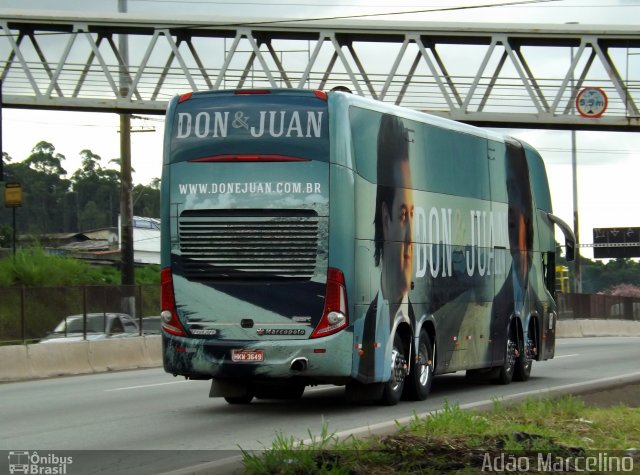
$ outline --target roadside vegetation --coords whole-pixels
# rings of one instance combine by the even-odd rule
[[[409,424],[398,428],[397,433],[389,436],[364,439],[350,438],[340,441],[325,428],[319,436],[311,436],[310,443],[302,445],[292,438],[279,434],[270,450],[258,455],[243,451],[246,474],[328,474],[371,475],[396,473],[413,474],[538,473],[542,472],[573,471],[585,463],[581,456],[605,465],[624,459],[628,466],[630,459],[635,468],[640,467],[640,410],[622,404],[610,407],[590,406],[576,396],[565,396],[557,399],[530,399],[512,406],[496,400],[491,410],[481,412],[460,409],[457,405],[446,404],[442,410],[426,418],[415,416]],[[586,473],[608,473],[595,470]]]
[[[40,247],[18,250],[15,255],[0,259],[0,345],[37,342],[55,327],[65,316],[79,314],[84,312],[121,311],[123,289],[120,285],[122,272],[114,266],[93,266],[86,262],[75,258],[49,254]],[[139,266],[134,269],[138,310],[142,316],[158,315],[160,269],[157,265]]]
[[[21,286],[63,286],[86,285],[120,285],[121,276],[120,271],[114,266],[93,266],[76,258],[48,254],[45,250],[39,247],[17,250],[15,257],[11,256],[0,260],[0,287]],[[135,284],[159,284],[159,266],[153,265],[147,265],[135,268]]]

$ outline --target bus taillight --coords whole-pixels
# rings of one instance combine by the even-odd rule
[[[345,328],[348,324],[348,311],[345,280],[342,272],[338,269],[332,268],[328,268],[328,272],[325,296],[325,304],[322,318],[309,338],[315,338],[327,336],[335,333]]]
[[[163,330],[170,334],[180,336],[186,336],[186,333],[178,318],[176,309],[174,292],[172,278],[172,273],[170,268],[163,268],[161,271],[161,325]]]

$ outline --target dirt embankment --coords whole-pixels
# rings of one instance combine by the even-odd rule
[[[576,396],[583,401],[587,404],[600,407],[609,407],[621,404],[627,405],[631,407],[640,407],[640,383],[633,383],[610,388],[595,390],[592,392],[583,393]]]

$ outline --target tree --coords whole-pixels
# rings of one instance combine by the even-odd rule
[[[120,183],[118,171],[101,167],[101,157],[90,150],[85,149],[80,152],[81,160],[81,167],[73,173],[72,178],[73,188],[77,201],[76,211],[78,216],[77,223],[78,230],[86,230],[98,227],[117,226],[117,218],[119,210],[119,191]],[[92,201],[93,205],[89,206]]]
[[[133,192],[133,207],[134,215],[148,217],[159,218],[160,214],[160,198],[159,179],[155,179],[149,186],[141,185],[135,185]]]
[[[62,167],[62,162],[65,158],[64,156],[58,153],[55,154],[55,148],[51,143],[44,141],[40,141],[32,150],[31,154],[24,162],[29,168],[50,175],[65,175],[68,173]]]
[[[640,286],[640,263],[627,258],[609,260],[606,264],[601,261],[593,261],[586,259],[582,259],[583,287],[584,293],[596,293],[605,291],[608,289],[621,284],[628,284],[636,286]]]
[[[83,230],[89,230],[102,228],[109,226],[106,221],[107,217],[104,212],[104,211],[99,208],[94,201],[88,201],[83,208],[80,216],[80,220],[83,226]]]
[[[5,164],[8,164],[13,159],[6,152],[2,152],[2,156],[0,162],[0,181],[4,181],[4,172]]]
[[[63,176],[67,174],[62,165],[64,156],[55,152],[55,146],[42,140],[32,149],[32,153],[22,162],[11,162],[6,165],[5,174],[5,180],[9,182],[17,182],[22,184],[23,204],[16,214],[17,226],[21,233],[44,233],[59,232],[63,230],[65,196],[69,189],[71,183]]]
[[[608,289],[605,293],[609,295],[623,297],[629,297],[633,298],[640,299],[640,286],[629,284],[618,284]]]
[[[3,152],[4,178],[5,182],[17,182],[22,184],[23,194],[23,205],[16,214],[18,234],[30,233],[35,234],[65,232],[75,232],[108,226],[113,227],[117,226],[120,207],[120,173],[111,166],[119,164],[120,159],[113,159],[103,166],[101,157],[87,148],[80,152],[81,166],[68,179],[63,165],[65,157],[57,152],[51,143],[42,140],[36,144],[29,156],[22,161],[15,161],[7,154]],[[156,178],[148,185],[138,185],[133,189],[134,213],[141,216],[159,217],[160,189],[160,180]],[[0,216],[0,227],[4,234],[13,232],[11,215],[3,212]]]

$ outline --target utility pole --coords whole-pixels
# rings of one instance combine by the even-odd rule
[[[571,132],[571,147],[572,169],[573,208],[574,226],[574,234],[576,239],[575,248],[574,273],[574,289],[575,293],[582,293],[581,269],[580,262],[581,257],[580,254],[579,221],[578,204],[578,190],[577,167],[577,143],[575,125]],[[575,90],[574,81],[574,48],[571,47],[570,61],[571,75],[571,99],[572,103],[571,114],[574,113],[575,102],[577,94]]]
[[[578,201],[578,197],[577,162],[576,137],[576,131],[572,128],[571,133],[572,161],[573,198],[574,233],[576,240],[575,250],[574,271],[575,293],[582,293],[581,271],[580,260],[581,259],[580,252],[579,224]]]
[[[134,286],[133,220],[132,189],[131,153],[130,114],[126,113],[120,113],[120,139],[121,175],[120,224],[121,268],[121,284],[125,286]],[[126,34],[120,34],[118,40],[122,61],[119,78],[120,88],[120,95],[124,98],[128,97],[130,88],[130,78],[128,74],[128,39]],[[118,13],[127,13],[126,0],[118,0]],[[133,296],[133,287],[131,291]]]

